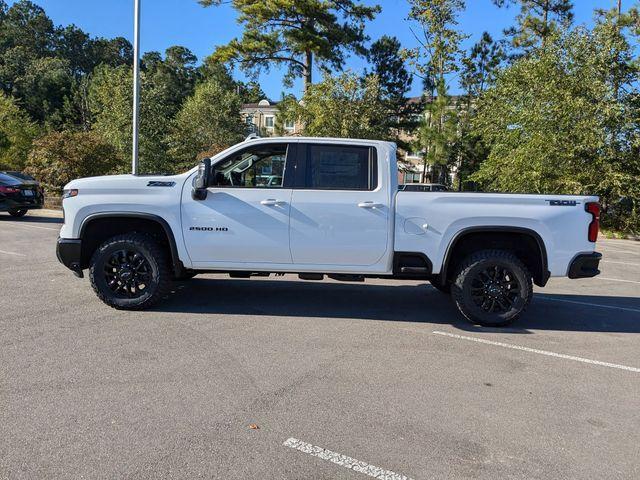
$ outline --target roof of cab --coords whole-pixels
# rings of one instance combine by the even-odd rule
[[[395,143],[381,140],[344,138],[332,137],[307,137],[291,136],[269,137],[260,137],[251,135],[244,142],[255,142],[259,141],[264,142],[298,142],[321,143],[363,144],[367,144],[369,145],[374,144],[387,145],[395,147]]]

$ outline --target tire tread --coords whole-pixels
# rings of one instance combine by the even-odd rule
[[[463,262],[454,278],[451,290],[453,300],[458,308],[465,318],[471,322],[486,326],[505,326],[515,321],[525,312],[529,305],[533,295],[533,290],[532,275],[522,261],[511,251],[505,250],[490,249],[488,250],[480,250],[469,255]],[[526,279],[526,284],[522,286],[525,294],[525,300],[523,308],[516,314],[506,320],[489,323],[480,320],[473,315],[466,307],[463,295],[463,284],[466,277],[475,266],[479,263],[487,260],[496,258],[506,262],[512,263],[514,267],[521,269]]]
[[[135,232],[115,236],[109,239],[99,246],[93,254],[90,263],[89,275],[91,286],[100,300],[114,309],[123,310],[131,310],[138,311],[150,308],[158,303],[170,291],[172,274],[170,270],[166,250],[159,245],[158,241],[148,234]],[[98,258],[104,250],[119,242],[126,242],[147,249],[151,254],[158,267],[158,286],[155,293],[139,304],[135,304],[121,305],[114,301],[114,298],[104,294],[96,285],[95,278],[96,273],[95,269]]]

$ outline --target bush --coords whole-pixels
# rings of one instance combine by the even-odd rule
[[[26,171],[40,180],[47,191],[54,194],[60,194],[64,185],[76,178],[104,175],[117,172],[119,168],[123,163],[114,147],[97,134],[93,132],[73,132],[67,131],[48,134],[34,142],[33,147],[28,157]]]

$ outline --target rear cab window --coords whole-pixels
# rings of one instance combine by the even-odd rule
[[[298,164],[296,179],[296,188],[320,190],[349,190],[370,191],[376,189],[378,180],[376,151],[374,147],[353,145],[325,144],[317,144],[309,143],[299,145]]]

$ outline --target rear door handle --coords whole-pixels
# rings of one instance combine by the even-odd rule
[[[382,204],[373,202],[371,201],[365,201],[367,202],[362,202],[358,203],[358,207],[361,208],[378,208],[382,207]]]
[[[265,200],[260,201],[261,205],[268,206],[278,206],[284,204],[285,202],[279,200],[273,199],[265,199]]]

